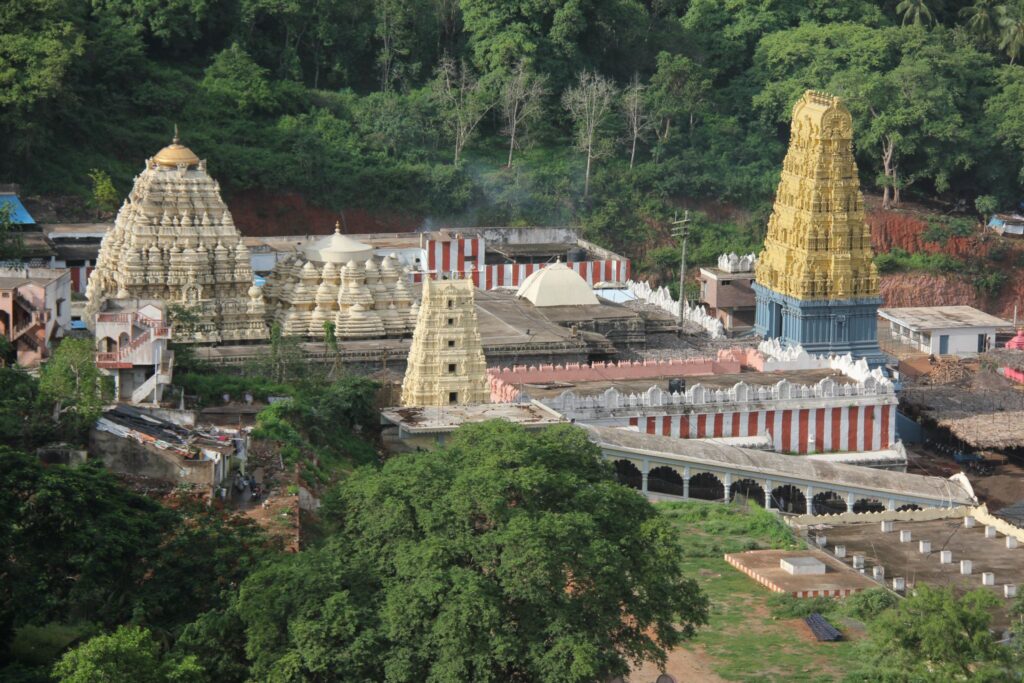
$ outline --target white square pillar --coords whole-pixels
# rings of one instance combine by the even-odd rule
[[[834,548],[834,553],[835,557],[840,558],[845,558],[846,554],[846,550],[845,545],[836,545]]]
[[[1005,536],[1005,545],[1007,549],[1014,549],[1018,547],[1019,543],[1017,538],[1013,536]]]
[[[973,564],[971,560],[960,560],[960,571],[961,575],[972,575],[972,568]]]
[[[875,580],[880,581],[884,580],[885,576],[885,571],[884,567],[879,565],[875,565],[872,569],[872,575]]]
[[[998,533],[996,527],[990,525],[986,525],[985,530],[985,537],[988,539],[994,539],[998,537]]]
[[[919,554],[929,554],[931,551],[931,546],[930,541],[922,540],[919,543]]]
[[[940,564],[952,564],[952,552],[949,550],[941,550],[940,553]]]
[[[894,531],[894,521],[890,520],[885,520],[881,522],[881,533],[890,533]]]
[[[973,528],[975,525],[975,519],[970,516],[965,516],[963,522],[963,526],[966,528]]]
[[[988,586],[994,586],[995,582],[995,577],[993,572],[982,572],[982,581],[983,585]]]
[[[909,530],[899,530],[899,539],[901,543],[909,543],[912,539],[912,532]]]

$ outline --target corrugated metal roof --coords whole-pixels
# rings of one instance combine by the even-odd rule
[[[11,213],[11,219],[14,224],[27,225],[34,225],[35,221],[25,208],[17,195],[11,194],[0,194],[0,206],[8,206]]]

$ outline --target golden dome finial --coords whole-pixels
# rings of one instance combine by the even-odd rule
[[[174,134],[172,140],[172,144],[176,145],[180,143],[178,126],[175,122],[174,127]]]
[[[335,228],[335,233],[341,234],[340,233],[340,221],[336,221]]]
[[[200,160],[194,152],[188,148],[180,144],[178,125],[174,123],[174,135],[171,144],[163,148],[154,156],[154,160],[158,165],[171,168],[180,166],[191,167],[199,164]]]

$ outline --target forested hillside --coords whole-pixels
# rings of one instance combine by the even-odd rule
[[[89,194],[91,168],[109,173],[122,196],[144,158],[168,142],[174,122],[228,191],[299,192],[310,202],[332,210],[355,207],[405,210],[444,221],[480,223],[581,223],[595,236],[638,257],[637,243],[671,215],[678,198],[723,200],[750,209],[749,226],[762,226],[785,148],[790,106],[806,87],[842,95],[855,116],[857,156],[865,189],[888,193],[890,200],[937,197],[973,209],[978,196],[995,197],[997,207],[1012,207],[1021,195],[1024,114],[1024,2],[925,0],[556,0],[544,3],[506,0],[9,0],[0,7],[0,181],[21,183],[31,193]],[[738,225],[736,237],[710,238],[740,247],[756,244],[757,232]]]

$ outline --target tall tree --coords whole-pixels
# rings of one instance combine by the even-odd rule
[[[911,24],[918,25],[926,25],[934,22],[934,16],[931,10],[928,6],[929,0],[901,0],[896,6],[896,13],[901,16],[903,25]]]
[[[647,110],[647,103],[645,95],[646,86],[641,83],[638,75],[634,75],[633,81],[623,92],[621,106],[625,119],[630,140],[630,169],[634,167],[638,142],[642,140],[644,135],[653,126],[653,120]]]
[[[131,681],[135,683],[165,683],[169,681],[195,681],[203,672],[193,658],[175,661],[162,659],[160,645],[148,630],[134,626],[120,626],[115,632],[94,637],[65,653],[54,667],[53,676],[61,683],[117,683],[121,681]]]
[[[296,680],[316,677],[318,672],[345,671],[360,680],[545,681],[596,681],[627,673],[630,662],[665,659],[665,649],[678,644],[707,620],[707,601],[695,583],[680,574],[678,538],[647,501],[618,484],[583,431],[566,425],[536,433],[500,420],[458,429],[445,451],[390,458],[380,470],[362,469],[346,480],[324,517],[339,530],[322,548],[310,550],[260,571],[242,585],[236,611],[244,623],[253,679],[276,680],[286,671]]]
[[[61,341],[53,355],[42,367],[39,388],[41,398],[53,403],[53,419],[55,423],[62,420],[67,413],[73,415],[79,426],[85,428],[98,418],[106,404],[113,400],[112,381],[100,372],[95,363],[93,343],[90,339],[65,338]]]
[[[990,633],[991,611],[1000,603],[994,594],[985,589],[976,589],[959,598],[950,590],[918,585],[911,594],[894,608],[882,613],[871,625],[871,638],[865,650],[867,666],[849,677],[853,680],[907,682],[918,681],[1003,681],[1018,680],[1007,666],[1007,653]]]
[[[999,48],[1004,51],[1010,59],[1010,64],[1014,64],[1024,50],[1024,5],[1018,2],[1010,4],[1000,18]]]
[[[615,85],[608,79],[596,72],[586,71],[580,73],[577,84],[564,92],[562,99],[563,105],[570,115],[574,123],[576,134],[576,148],[586,154],[586,162],[584,192],[584,199],[589,195],[592,160],[600,155],[602,151],[599,141],[600,130],[610,111],[617,93]]]
[[[687,121],[691,135],[696,122],[696,118],[711,90],[712,84],[709,72],[693,60],[683,55],[678,55],[662,52],[657,57],[657,69],[651,78],[651,84],[648,94],[653,112],[657,119],[656,133],[660,147],[666,145],[669,141],[675,123],[681,116]]]
[[[1006,6],[996,0],[977,0],[973,5],[961,9],[959,14],[966,19],[965,27],[984,45],[989,45],[999,37],[1001,29],[1001,24],[1006,13]]]
[[[481,120],[495,103],[490,93],[483,87],[470,68],[464,61],[457,61],[446,55],[440,62],[432,88],[432,92],[438,104],[445,125],[454,140],[454,164],[459,164],[464,147],[471,138]]]
[[[509,149],[507,166],[511,168],[514,150],[520,142],[522,130],[529,121],[541,113],[543,100],[547,92],[545,77],[532,73],[525,61],[520,61],[503,83],[500,102],[504,124],[503,131],[509,138]]]

